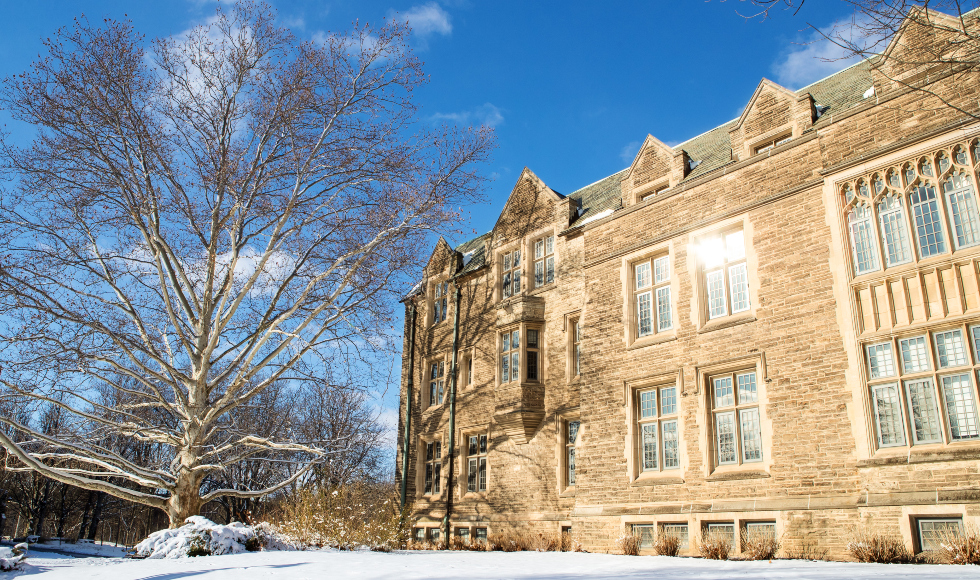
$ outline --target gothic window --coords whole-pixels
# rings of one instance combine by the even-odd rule
[[[972,148],[962,144],[942,149],[841,185],[846,215],[846,221],[854,273],[860,275],[944,254],[966,248],[980,246],[980,205],[977,200],[975,160],[969,157],[980,153],[980,147],[976,142]]]

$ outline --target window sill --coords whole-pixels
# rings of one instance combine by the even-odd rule
[[[728,328],[756,321],[757,319],[755,315],[751,313],[745,314],[738,314],[740,315],[732,316],[709,322],[702,326],[698,331],[699,334]]]
[[[462,499],[466,500],[481,501],[486,501],[487,497],[487,491],[473,492],[468,491],[462,494]]]
[[[559,498],[568,498],[575,497],[576,493],[576,489],[574,485],[566,487],[559,495]]]
[[[889,448],[880,450],[872,458],[858,461],[857,467],[871,467],[939,462],[962,460],[973,460],[980,459],[980,445],[975,441],[945,445],[932,444],[934,445],[913,446],[910,451],[908,447]]]
[[[626,350],[630,350],[642,348],[675,340],[677,339],[676,330],[672,329],[655,335],[641,338],[634,341]]]
[[[716,471],[706,478],[706,481],[731,481],[740,480],[763,479],[772,477],[768,472],[760,470],[743,470],[734,471]]]
[[[632,487],[643,487],[669,485],[679,485],[684,483],[683,477],[671,474],[642,474],[635,479],[631,484]]]

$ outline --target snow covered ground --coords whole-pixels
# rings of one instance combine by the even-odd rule
[[[573,580],[598,579],[644,579],[719,580],[723,579],[820,580],[852,579],[857,580],[944,580],[980,578],[980,566],[888,565],[793,561],[721,562],[687,558],[643,557],[574,553],[395,552],[391,553],[321,551],[317,552],[266,552],[167,560],[126,560],[111,558],[72,558],[65,555],[32,553],[24,570],[0,575],[0,579],[23,578],[43,580],[135,580],[151,578],[158,580],[192,577],[196,580],[249,580],[258,579],[319,580],[504,579]]]

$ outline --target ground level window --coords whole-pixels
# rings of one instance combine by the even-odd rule
[[[482,528],[475,528],[475,541],[479,543],[484,543],[487,541],[488,533],[488,529],[484,527]]]
[[[416,542],[424,542],[426,538],[426,529],[421,527],[413,529],[413,537]]]
[[[705,532],[706,538],[712,541],[727,540],[734,547],[735,531],[734,523],[708,523],[705,527]]]
[[[744,538],[749,541],[758,541],[776,538],[776,526],[775,522],[750,522],[745,524],[744,534]]]
[[[942,543],[945,538],[958,536],[963,533],[963,526],[961,518],[922,518],[917,520],[919,543],[921,551],[932,551],[940,548]]]
[[[432,528],[428,528],[428,538],[430,542],[438,542],[441,537],[441,530],[437,526]]]
[[[636,524],[632,526],[632,534],[639,537],[639,547],[642,549],[652,549],[655,547],[654,526],[649,524]]]
[[[461,543],[465,544],[469,544],[470,540],[470,528],[456,528],[456,536]]]
[[[680,542],[679,547],[680,549],[684,550],[689,548],[689,536],[688,525],[685,523],[666,523],[661,525],[661,534],[668,536],[673,536],[678,538]]]

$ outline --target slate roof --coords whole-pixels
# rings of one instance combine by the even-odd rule
[[[871,68],[873,63],[869,61],[863,61],[796,91],[796,95],[811,94],[817,106],[821,107],[820,116],[838,114],[862,102],[866,91],[872,86]],[[693,161],[698,162],[681,183],[697,178],[732,162],[729,132],[739,120],[734,119],[674,147],[675,152],[685,150]],[[629,167],[569,194],[579,205],[579,214],[571,226],[608,209],[619,210],[622,204],[621,180]],[[492,233],[486,233],[456,246],[456,251],[462,254],[474,249],[474,255],[464,266],[459,275],[479,269],[486,263],[485,241]]]
[[[485,264],[486,258],[486,240],[491,236],[492,232],[488,232],[461,244],[456,247],[455,251],[463,255],[464,264],[457,276],[461,276],[480,268]],[[466,257],[469,252],[473,252],[471,258]]]

